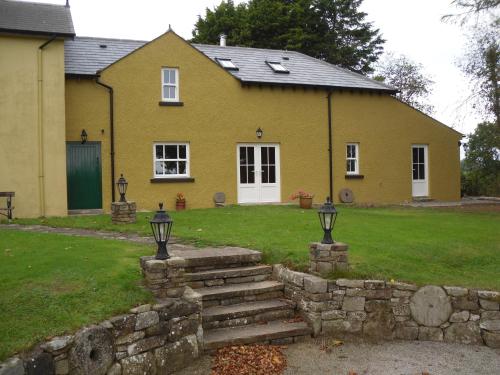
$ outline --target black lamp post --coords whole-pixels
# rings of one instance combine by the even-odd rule
[[[257,138],[260,138],[258,139],[262,138],[263,134],[263,130],[259,127],[256,131],[256,134]]]
[[[120,202],[126,202],[126,200],[125,196],[128,184],[128,183],[124,177],[123,178],[123,174],[121,174],[116,184],[118,188],[120,196]]]
[[[324,232],[324,237],[321,243],[326,244],[330,244],[334,243],[331,233],[333,229],[336,219],[337,215],[337,211],[333,205],[329,197],[327,197],[325,202],[318,211],[318,213],[321,225]]]
[[[170,217],[167,212],[163,210],[163,203],[159,203],[159,211],[157,211],[150,223],[153,233],[155,240],[158,245],[157,253],[155,258],[161,260],[170,258],[167,249],[167,244],[170,237],[171,229],[173,224],[173,220]]]
[[[85,144],[87,141],[88,136],[86,130],[84,129],[82,129],[81,136],[81,144]]]

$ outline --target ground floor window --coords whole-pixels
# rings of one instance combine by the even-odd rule
[[[348,143],[346,146],[346,173],[349,174],[359,174],[359,144],[357,143]]]
[[[154,177],[159,178],[182,177],[189,177],[190,173],[189,168],[189,143],[154,143],[153,150],[154,163],[153,167],[154,171]]]

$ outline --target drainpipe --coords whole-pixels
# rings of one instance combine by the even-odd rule
[[[114,158],[115,154],[114,147],[114,94],[113,87],[106,84],[98,80],[101,78],[98,76],[96,79],[96,83],[102,86],[108,90],[109,94],[109,110],[110,116],[109,120],[110,126],[110,149],[111,171],[111,186],[112,202],[115,202],[115,162]]]
[[[44,167],[44,134],[43,111],[43,51],[46,46],[56,39],[56,35],[53,35],[50,39],[46,41],[38,47],[37,56],[37,124],[38,146],[38,179],[39,193],[40,217],[44,217],[46,204],[45,199],[45,190]]]
[[[331,101],[332,91],[328,91],[327,99],[328,103],[328,139],[329,167],[329,195],[333,203],[333,169],[332,146],[332,129],[331,106]]]

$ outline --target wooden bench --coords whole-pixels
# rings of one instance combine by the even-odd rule
[[[6,207],[0,207],[0,215],[3,215],[7,217],[9,221],[13,219],[12,213],[14,208],[12,204],[12,201],[16,193],[12,192],[0,192],[0,198],[5,197],[6,199]],[[6,210],[6,213],[1,212]]]

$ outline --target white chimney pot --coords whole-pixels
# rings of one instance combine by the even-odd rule
[[[226,45],[226,40],[227,36],[225,34],[221,34],[220,37],[220,46],[225,47]]]

